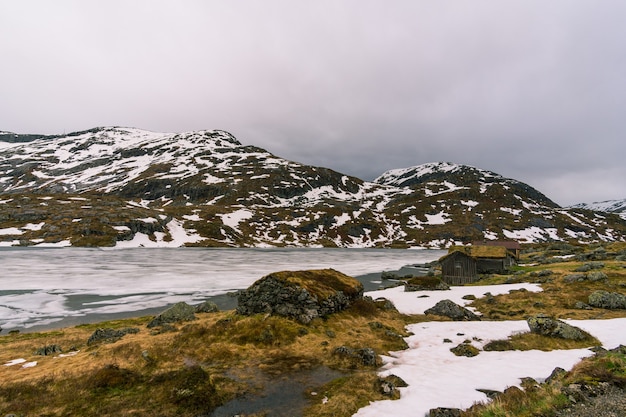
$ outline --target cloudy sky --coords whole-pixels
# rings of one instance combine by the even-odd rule
[[[259,146],[288,159],[330,168],[369,180],[388,170],[442,160],[476,166],[528,183],[562,205],[626,198],[626,2],[622,0],[405,0],[254,0],[90,0],[0,0],[0,130],[22,133],[58,134],[101,126],[126,126],[170,133],[215,128],[230,131],[243,143]]]

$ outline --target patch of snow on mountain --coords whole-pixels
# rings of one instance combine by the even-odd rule
[[[253,217],[254,213],[247,209],[240,209],[230,213],[221,215],[222,222],[227,226],[239,231],[239,226],[240,222],[249,219]]]
[[[519,215],[523,212],[522,211],[521,209],[514,209],[506,207],[500,207],[500,210],[504,212],[507,212],[514,215],[515,216],[521,216]]]
[[[562,239],[558,235],[558,230],[554,228],[548,228],[544,229],[534,226],[525,229],[510,231],[506,229],[501,230],[506,238],[516,240],[522,243],[535,243],[550,240],[561,241]]]
[[[451,221],[453,219],[449,218],[449,214],[444,212],[440,212],[434,215],[424,214],[428,221],[424,224],[433,225],[441,225]]]
[[[20,235],[24,233],[23,231],[19,229],[14,227],[12,227],[8,228],[0,229],[0,235]]]

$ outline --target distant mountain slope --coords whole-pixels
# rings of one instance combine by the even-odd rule
[[[622,200],[609,200],[600,202],[586,203],[580,203],[572,206],[572,208],[580,208],[590,210],[606,212],[611,213],[619,213],[626,216],[626,199]]]
[[[577,240],[582,241],[623,240],[626,236],[626,224],[619,216],[577,208],[562,209],[540,192],[525,184],[478,168],[448,163],[434,163],[386,172],[372,183],[325,168],[309,166],[286,160],[257,147],[243,145],[229,133],[222,131],[205,131],[182,133],[156,133],[138,129],[106,127],[57,136],[0,134],[0,245],[58,243],[86,246],[177,246],[184,245],[217,246],[317,246],[372,247],[441,246],[481,239],[514,238],[523,241]]]

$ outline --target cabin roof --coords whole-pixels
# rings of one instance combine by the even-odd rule
[[[473,246],[501,246],[507,249],[512,250],[517,250],[521,249],[521,245],[517,241],[509,240],[487,240],[483,241],[477,241],[472,243]]]
[[[449,248],[449,253],[440,259],[442,260],[457,252],[464,254],[473,258],[505,258],[508,252],[507,248],[501,246],[473,245],[471,246],[453,246]]]

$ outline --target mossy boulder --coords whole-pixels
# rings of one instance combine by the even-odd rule
[[[526,319],[531,332],[537,334],[545,336],[571,340],[584,340],[592,337],[589,334],[578,328],[570,325],[560,320],[553,319],[545,315],[538,315]]]
[[[180,302],[175,304],[155,317],[153,320],[148,323],[147,327],[149,328],[161,326],[168,324],[187,321],[191,321],[196,319],[195,314],[196,308],[184,302]]]
[[[322,270],[292,271],[283,271],[270,274],[257,281],[247,289],[239,292],[237,313],[244,315],[250,315],[260,313],[268,313],[295,319],[304,324],[310,323],[313,319],[326,316],[345,309],[354,301],[363,297],[363,286],[358,280],[332,269]]]
[[[479,353],[479,349],[468,343],[462,343],[457,346],[449,350],[457,356],[473,357],[478,355]]]
[[[450,286],[437,277],[427,276],[421,276],[419,277],[414,277],[406,280],[404,288],[405,292],[423,291],[442,290],[449,290]]]
[[[589,305],[599,308],[610,309],[626,309],[626,296],[622,294],[618,293],[610,293],[606,291],[600,290],[592,293],[589,297],[588,301]]]
[[[428,309],[423,312],[427,315],[431,314],[434,315],[444,316],[449,318],[455,321],[481,321],[480,317],[475,314],[470,310],[459,305],[450,300],[446,299],[441,301],[440,301],[434,306]]]

